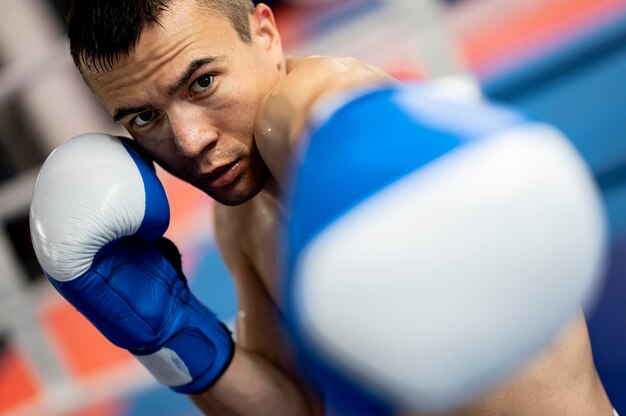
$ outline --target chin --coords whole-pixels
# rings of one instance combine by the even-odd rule
[[[215,201],[223,205],[230,206],[236,206],[241,205],[248,201],[254,197],[254,195],[250,196],[229,196],[224,197],[218,196],[211,196]]]
[[[256,181],[252,184],[246,184],[246,186],[241,186],[244,184],[236,184],[240,186],[229,187],[227,189],[216,191],[210,191],[204,190],[208,195],[221,204],[229,206],[235,206],[243,204],[255,197],[258,193],[262,191],[268,181],[268,177],[264,177],[263,180]]]

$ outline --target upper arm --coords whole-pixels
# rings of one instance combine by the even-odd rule
[[[393,78],[382,71],[352,58],[318,57],[308,57],[289,61],[287,75],[265,96],[260,105],[255,124],[255,137],[257,146],[264,160],[275,179],[282,183],[286,178],[287,169],[291,166],[291,158],[310,116],[312,110],[316,104],[331,95],[344,93],[353,89],[379,84],[392,82]]]

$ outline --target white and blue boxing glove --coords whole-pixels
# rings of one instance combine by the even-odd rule
[[[229,365],[234,352],[234,345],[228,330],[191,292],[182,273],[179,253],[173,244],[162,237],[169,224],[169,206],[165,192],[151,165],[145,162],[133,148],[130,140],[102,134],[88,134],[73,138],[56,149],[43,164],[35,185],[30,212],[31,234],[34,248],[41,267],[56,289],[115,345],[128,350],[162,383],[181,393],[198,393],[213,385]]]
[[[293,335],[327,385],[329,408],[340,414],[382,414],[391,408],[413,408],[438,411],[461,406],[498,385],[543,348],[592,298],[602,271],[607,243],[604,210],[590,172],[568,140],[557,129],[509,109],[474,100],[454,101],[437,94],[428,86],[388,87],[362,92],[323,107],[300,151],[290,196],[287,244],[286,314]],[[354,410],[370,398],[374,409]]]

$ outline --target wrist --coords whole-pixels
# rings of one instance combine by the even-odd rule
[[[131,351],[156,379],[160,383],[166,385],[178,393],[191,394],[199,393],[211,388],[227,369],[233,358],[235,347],[230,330],[206,307],[193,295],[193,294],[189,294],[188,311],[183,328],[159,347],[156,351],[148,354]]]

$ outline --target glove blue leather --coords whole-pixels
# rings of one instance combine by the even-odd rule
[[[172,243],[162,237],[169,223],[169,208],[166,195],[152,168],[132,149],[131,142],[107,135],[90,134],[74,138],[59,147],[43,165],[35,186],[31,208],[31,231],[34,248],[42,268],[55,288],[115,345],[127,349],[162,383],[181,393],[198,393],[210,387],[223,373],[232,359],[234,347],[229,331],[191,292],[182,273],[179,252]]]

